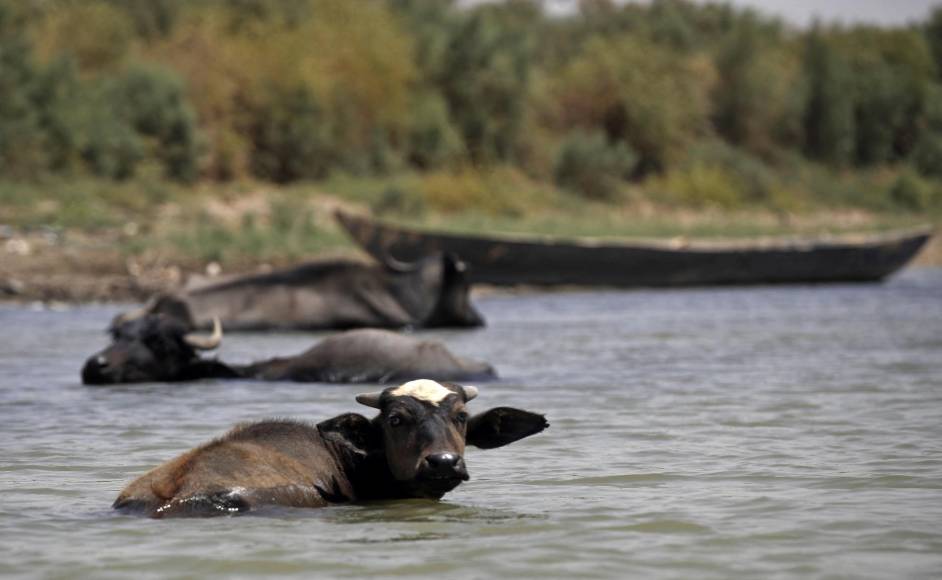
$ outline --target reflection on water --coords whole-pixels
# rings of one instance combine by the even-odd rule
[[[345,505],[316,510],[274,508],[235,518],[156,521],[114,514],[108,507],[124,484],[147,469],[246,420],[286,416],[318,421],[347,411],[369,412],[352,398],[369,387],[211,381],[189,384],[86,387],[79,384],[80,363],[108,340],[102,330],[117,308],[94,305],[60,312],[0,305],[0,490],[0,574],[60,577],[319,575],[621,577],[934,577],[942,564],[942,270],[912,270],[884,285],[561,293],[490,297],[480,302],[490,324],[485,330],[433,332],[458,353],[494,362],[503,378],[482,388],[474,409],[506,404],[547,413],[552,425],[546,432],[500,450],[468,450],[471,479],[440,502],[416,500]],[[319,337],[301,333],[228,336],[219,356],[236,362],[302,351]]]

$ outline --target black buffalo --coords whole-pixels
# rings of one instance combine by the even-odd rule
[[[382,329],[356,329],[330,336],[299,355],[266,360],[246,365],[230,365],[217,360],[200,358],[199,351],[215,349],[222,341],[222,329],[217,318],[211,336],[196,334],[186,322],[166,314],[150,314],[111,326],[112,344],[87,360],[82,370],[82,379],[85,384],[109,384],[139,382],[170,382],[214,378],[238,378],[281,381],[349,383],[364,382],[381,383],[427,377],[443,380],[481,380],[495,377],[495,372],[489,364],[455,356],[439,341],[423,340]]]
[[[439,254],[411,264],[391,262],[381,265],[349,260],[330,260],[310,262],[294,268],[234,278],[181,292],[156,296],[143,309],[118,316],[117,324],[145,314],[164,313],[186,320],[195,327],[207,329],[217,317],[229,331],[246,331],[287,329],[314,330],[362,328],[443,327],[474,327],[483,325],[483,319],[471,303],[464,263],[450,254]]]
[[[502,446],[542,431],[549,425],[543,415],[502,406],[471,416],[464,405],[477,395],[477,388],[419,380],[358,397],[359,402],[380,410],[373,420],[351,412],[314,425],[291,421],[265,421],[237,427],[223,437],[178,456],[136,479],[121,492],[112,507],[120,510],[154,517],[223,515],[247,511],[260,506],[322,507],[334,503],[376,499],[427,498],[438,499],[470,477],[463,457],[466,444],[488,449]]]

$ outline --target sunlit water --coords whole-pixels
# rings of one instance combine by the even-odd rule
[[[499,450],[469,450],[470,480],[440,502],[410,501],[339,506],[317,510],[287,509],[237,517],[158,521],[114,514],[108,507],[124,484],[147,469],[246,420],[283,415],[317,421],[348,411],[370,412],[352,399],[362,386],[207,381],[193,384],[85,387],[78,382],[83,358],[106,343],[102,329],[117,309],[100,305],[60,311],[1,306],[0,320],[0,574],[52,577],[360,576],[728,578],[732,577],[925,578],[942,576],[942,270],[911,270],[883,285],[565,293],[491,297],[478,301],[490,324],[479,331],[435,332],[457,352],[491,361],[502,374],[501,382],[484,384],[472,410],[506,404],[546,413],[553,426],[542,434]],[[235,362],[303,350],[318,338],[307,334],[229,335],[220,356]]]

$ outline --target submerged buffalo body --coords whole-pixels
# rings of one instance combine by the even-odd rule
[[[542,415],[507,407],[495,408],[470,417],[464,405],[476,396],[477,388],[419,379],[384,391],[358,396],[357,401],[380,410],[373,420],[351,412],[314,425],[290,421],[267,421],[239,426],[221,438],[186,453],[141,476],[122,491],[112,507],[153,517],[218,515],[241,512],[266,505],[319,507],[334,503],[372,499],[439,498],[470,477],[463,457],[466,444],[488,449],[502,446],[542,431],[549,425]]]
[[[342,260],[312,262],[292,269],[241,277],[174,294],[165,294],[155,297],[141,310],[123,315],[116,322],[123,322],[147,313],[164,313],[183,319],[198,328],[208,328],[217,317],[228,330],[325,329],[426,327],[473,327],[483,325],[483,319],[471,303],[464,264],[453,256],[446,254],[430,257],[409,265],[372,265],[356,261]]]
[[[149,314],[111,327],[112,344],[87,360],[82,370],[82,381],[87,384],[109,384],[139,382],[168,382],[215,378],[238,378],[283,381],[348,383],[401,381],[421,377],[443,380],[484,380],[497,376],[489,364],[455,356],[441,342],[419,339],[380,329],[360,329],[343,332],[325,339],[300,355],[266,360],[247,365],[230,365],[217,360],[201,358],[199,351],[217,348],[222,340],[221,326],[216,319],[212,336],[199,335],[191,331],[188,325],[176,318],[162,314]]]

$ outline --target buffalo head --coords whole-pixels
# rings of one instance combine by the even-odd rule
[[[437,253],[412,262],[402,262],[387,254],[382,261],[383,266],[398,279],[394,292],[407,310],[414,313],[423,327],[477,327],[485,325],[484,319],[471,302],[470,295],[470,286],[467,273],[467,264],[451,253]]]
[[[357,401],[381,411],[371,422],[356,414],[344,415],[318,425],[322,433],[339,433],[355,447],[365,447],[364,453],[382,457],[395,484],[396,496],[439,498],[470,478],[463,455],[467,444],[487,449],[503,446],[544,430],[549,425],[543,415],[506,407],[494,408],[473,416],[464,408],[478,393],[477,388],[422,379],[380,391],[357,396]]]
[[[428,327],[477,327],[485,325],[484,319],[471,302],[470,295],[470,286],[467,274],[467,264],[454,255],[446,253],[442,257],[441,291],[436,305],[424,324]]]
[[[216,349],[222,341],[222,332],[220,322],[215,319],[213,333],[208,336],[191,332],[190,326],[176,317],[160,314],[143,314],[135,318],[126,316],[115,320],[109,330],[112,340],[111,345],[89,358],[82,369],[82,379],[84,384],[110,384],[134,382],[171,381],[188,380],[207,373],[196,371],[208,364],[213,365],[217,363],[200,359],[198,351]]]

